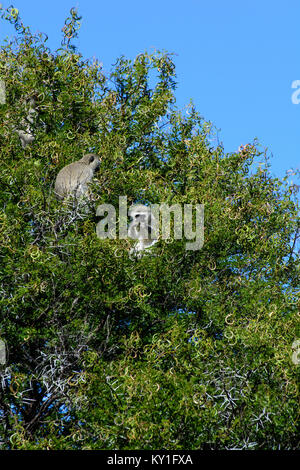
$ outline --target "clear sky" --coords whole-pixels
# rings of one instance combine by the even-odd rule
[[[109,71],[116,58],[123,54],[131,59],[143,51],[164,50],[175,53],[178,82],[176,94],[178,107],[182,108],[192,99],[201,115],[220,129],[219,137],[227,152],[236,151],[239,146],[251,141],[256,137],[272,153],[271,170],[274,175],[282,177],[289,168],[299,168],[300,156],[300,105],[292,104],[292,82],[300,79],[300,38],[300,0],[149,0],[114,0],[108,1],[86,0],[11,0],[2,2],[4,8],[12,4],[18,9],[23,20],[32,30],[46,32],[49,37],[48,46],[52,49],[59,47],[61,39],[61,29],[71,7],[75,6],[83,17],[80,38],[77,42],[80,51],[86,58],[96,56],[103,64],[105,70]],[[13,33],[13,29],[0,22],[0,44],[6,35]]]

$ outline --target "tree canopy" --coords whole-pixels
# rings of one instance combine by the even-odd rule
[[[73,8],[64,26],[61,48],[49,51],[46,34],[34,34],[22,21],[17,8],[0,9],[1,21],[9,21],[15,28],[15,37],[6,41],[0,51],[0,78],[5,84],[5,103],[1,104],[0,245],[0,337],[7,345],[7,361],[0,365],[0,440],[2,449],[292,449],[300,447],[297,433],[299,361],[292,360],[292,346],[299,335],[299,260],[297,249],[299,234],[299,216],[295,185],[291,185],[287,177],[281,180],[271,175],[268,154],[255,140],[234,152],[226,154],[211,123],[206,122],[191,102],[183,111],[176,108],[176,74],[173,56],[165,51],[143,52],[134,59],[118,57],[109,74],[104,73],[101,62],[84,58],[75,45],[80,23],[78,13]],[[128,253],[134,241],[125,239],[100,239],[96,233],[96,207],[106,202],[118,208],[118,198],[126,194],[129,204],[204,204],[204,244],[200,250],[186,250],[186,239],[161,240],[140,259],[133,259]],[[88,152],[94,152],[101,156],[101,168],[92,185],[93,197],[88,211],[57,201],[53,189],[57,171]],[[28,98],[34,94],[37,103],[32,125],[34,141],[23,148],[16,130],[24,128],[28,111]]]

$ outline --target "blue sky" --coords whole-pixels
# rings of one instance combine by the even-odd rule
[[[273,156],[271,160],[271,172],[281,178],[289,168],[299,168],[300,154],[300,105],[292,104],[292,82],[300,79],[299,41],[300,19],[300,0],[209,0],[152,0],[147,2],[140,0],[114,0],[110,1],[82,0],[53,0],[49,2],[34,0],[12,0],[1,2],[5,8],[12,3],[19,10],[25,24],[29,25],[33,31],[42,31],[49,35],[48,47],[54,49],[60,46],[61,29],[71,7],[75,6],[83,17],[80,37],[77,44],[84,57],[97,57],[103,64],[104,70],[109,71],[116,58],[123,54],[131,59],[143,51],[164,50],[175,53],[178,85],[176,93],[177,104],[181,109],[192,99],[197,109],[205,119],[210,121],[220,130],[219,137],[227,152],[236,151],[240,145],[252,141],[256,136]],[[14,33],[12,28],[0,22],[0,44],[6,35]]]

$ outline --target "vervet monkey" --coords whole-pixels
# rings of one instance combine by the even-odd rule
[[[86,195],[88,191],[88,184],[93,178],[95,172],[100,168],[100,159],[96,154],[90,153],[85,155],[79,160],[68,165],[61,169],[56,178],[55,185],[55,193],[58,199],[62,200],[63,199],[70,194],[77,199],[84,195]]]
[[[33,142],[35,138],[32,132],[31,125],[34,121],[34,117],[37,113],[36,108],[36,96],[34,95],[27,100],[29,108],[26,118],[21,121],[22,126],[24,126],[24,130],[19,129],[15,129],[16,132],[20,138],[22,148],[25,148],[29,143]]]
[[[4,341],[0,339],[0,365],[5,365],[7,361],[7,349],[6,345]]]
[[[128,237],[139,240],[134,247],[130,250],[130,254],[138,257],[139,259],[142,255],[142,251],[149,248],[155,244],[159,240],[154,236],[157,236],[158,227],[157,226],[157,220],[155,219],[150,207],[139,204],[131,207],[128,212],[132,220],[130,223],[128,230]]]

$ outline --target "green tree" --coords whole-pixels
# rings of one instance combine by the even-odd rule
[[[1,264],[0,337],[7,345],[8,361],[0,366],[0,438],[2,449],[292,449],[300,447],[297,435],[298,401],[297,379],[299,358],[292,360],[292,345],[299,334],[299,261],[296,250],[299,233],[299,219],[295,187],[270,175],[268,157],[255,141],[234,153],[226,154],[221,144],[217,143],[212,125],[204,120],[191,103],[183,113],[175,107],[176,76],[172,56],[164,52],[142,53],[133,60],[119,57],[108,76],[104,75],[100,62],[85,60],[74,45],[81,19],[73,9],[65,24],[61,49],[51,52],[47,47],[47,37],[42,34],[35,35],[23,24],[18,11],[11,7],[1,10],[1,18],[15,25],[16,37],[2,46],[0,53],[0,77],[6,84],[6,103],[0,105],[1,174],[0,178],[1,222]],[[205,235],[202,250],[186,250],[186,239],[160,240],[151,251],[137,260],[128,254],[134,241],[119,239],[99,239],[96,234],[96,207],[107,202],[118,208],[119,195],[127,195],[128,203],[205,204]],[[58,170],[89,151],[96,152],[102,157],[100,171],[92,186],[93,197],[88,211],[56,201],[52,191]],[[15,129],[25,127],[29,98],[33,93],[36,100],[36,112],[31,125],[35,140],[23,149]]]

